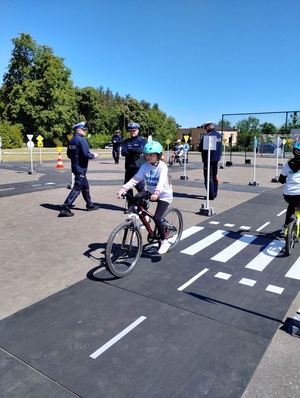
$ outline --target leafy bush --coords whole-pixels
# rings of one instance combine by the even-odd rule
[[[110,142],[111,136],[112,135],[100,134],[94,134],[87,138],[89,145],[91,149],[96,149],[103,148]]]
[[[22,132],[22,125],[18,124],[14,125],[12,125],[8,123],[4,123],[0,124],[0,135],[2,138],[2,148],[5,149],[21,148],[23,143]]]

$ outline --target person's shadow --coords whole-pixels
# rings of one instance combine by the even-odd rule
[[[124,210],[125,208],[120,206],[116,206],[112,204],[106,203],[95,203],[94,201],[94,204],[99,206],[100,209],[102,209],[114,211],[120,211],[124,212]],[[49,203],[41,203],[40,206],[46,209],[55,211],[59,212],[62,208],[62,205],[60,205]],[[80,208],[76,207],[73,205],[72,205],[69,207],[77,211],[86,211],[86,208]]]

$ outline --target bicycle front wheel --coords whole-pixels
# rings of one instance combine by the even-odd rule
[[[296,240],[296,231],[297,225],[295,220],[294,220],[287,225],[286,237],[285,238],[286,243],[285,250],[286,254],[289,255],[291,254],[294,248]]]
[[[142,237],[140,231],[134,228],[134,223],[131,221],[119,225],[111,234],[107,243],[105,252],[106,262],[111,273],[115,276],[121,278],[131,273],[140,258],[142,250]]]
[[[180,240],[183,230],[183,218],[181,212],[177,209],[173,208],[169,208],[166,212],[164,216],[165,228],[166,238],[168,241],[170,245],[169,251],[173,250],[176,246]]]

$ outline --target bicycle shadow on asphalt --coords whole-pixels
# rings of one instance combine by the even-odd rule
[[[112,275],[109,271],[106,265],[105,256],[105,251],[106,243],[91,243],[88,250],[87,250],[82,254],[95,262],[99,264],[87,272],[86,276],[89,280],[93,281],[100,282],[118,279],[118,278]],[[99,257],[93,253],[99,252]],[[101,273],[101,278],[96,274]]]
[[[219,300],[205,296],[192,292],[183,292],[186,294],[199,300],[212,304],[216,305],[220,305],[228,307],[232,309],[244,312],[267,319],[271,321],[280,323],[281,325],[285,324],[283,323],[285,322],[280,319],[269,316],[265,314],[260,313],[256,311],[253,311],[249,309],[238,306]]]
[[[106,264],[105,257],[105,251],[106,243],[93,243],[89,245],[89,249],[84,252],[83,255],[89,258],[93,261],[98,263],[98,265],[87,272],[86,276],[89,280],[97,282],[103,282],[116,280],[121,279],[111,274]],[[157,246],[149,243],[144,245],[142,253],[140,258],[145,258],[150,259],[151,263],[156,263],[161,262],[162,256],[157,253]],[[93,254],[95,252],[99,252],[99,257]]]

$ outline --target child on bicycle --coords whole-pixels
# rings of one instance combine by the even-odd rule
[[[153,218],[161,238],[160,245],[158,252],[160,254],[165,254],[169,248],[169,242],[166,240],[164,227],[162,220],[163,216],[173,199],[173,192],[171,183],[168,174],[168,167],[162,160],[162,147],[160,143],[156,141],[151,141],[146,144],[143,151],[147,162],[143,164],[133,178],[130,179],[127,183],[122,186],[121,190],[117,193],[117,197],[121,198],[122,194],[133,188],[135,186],[141,181],[145,181],[148,190],[151,194],[150,201],[157,201],[157,207]]]
[[[300,205],[300,142],[296,142],[293,147],[293,153],[294,157],[285,164],[283,168],[279,177],[279,181],[281,184],[285,184],[284,189],[283,195],[285,200],[288,204],[288,206],[285,219],[285,223],[283,227],[283,232],[289,222],[291,217],[294,213],[294,207]]]
[[[180,161],[180,157],[182,157],[184,152],[184,148],[182,143],[180,139],[178,141],[177,139],[177,144],[176,144],[174,153],[175,155],[175,161],[178,162]]]

